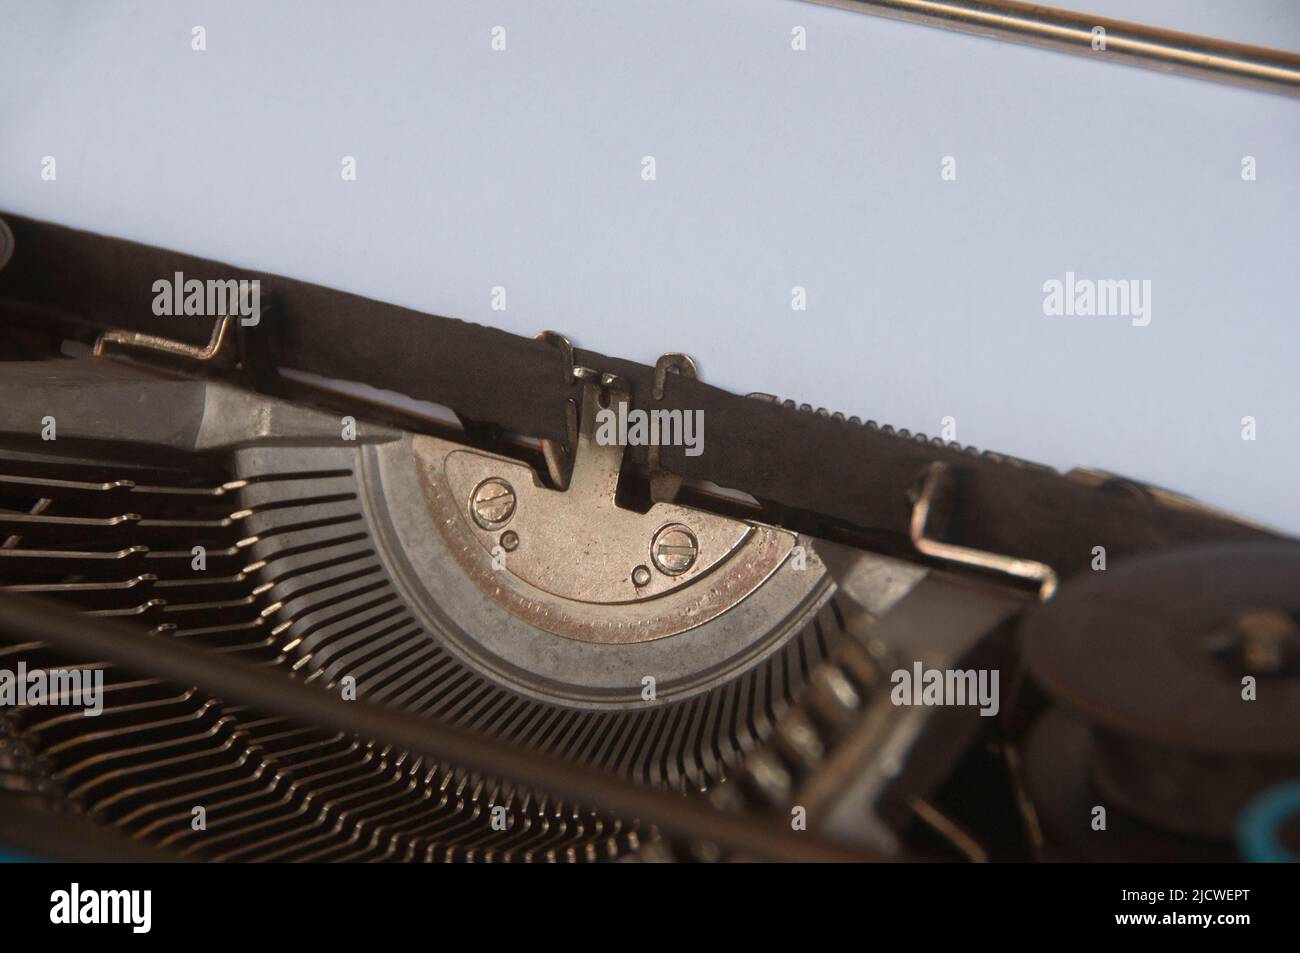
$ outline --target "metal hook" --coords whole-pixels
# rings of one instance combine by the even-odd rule
[[[655,400],[662,400],[668,371],[672,370],[692,380],[698,379],[698,371],[696,363],[689,355],[674,352],[664,354],[657,360],[654,371],[653,388],[653,396]]]
[[[575,450],[578,439],[577,404],[572,398],[566,398],[564,404],[566,440],[560,441],[541,437],[541,448],[551,482],[558,489],[567,490],[572,476]],[[544,330],[535,335],[535,339],[551,345],[559,349],[562,358],[565,384],[572,384],[583,378],[586,369],[576,367],[574,361],[574,351],[571,341],[564,335],[556,331]]]
[[[1058,582],[1057,573],[1045,563],[979,550],[948,543],[926,536],[926,528],[932,507],[939,492],[951,486],[953,477],[951,466],[937,461],[929,465],[912,511],[910,523],[910,537],[915,548],[923,554],[938,559],[1038,582],[1040,600],[1046,601],[1054,595]]]
[[[672,502],[680,489],[682,476],[663,470],[661,463],[661,449],[657,443],[647,447],[647,466],[650,484],[650,495],[653,502]],[[694,360],[685,353],[665,353],[657,360],[654,370],[652,393],[656,401],[663,400],[667,375],[670,370],[692,380],[698,379],[698,371]]]
[[[154,351],[201,362],[211,361],[220,354],[227,337],[228,331],[233,319],[228,315],[223,315],[215,325],[209,343],[202,348],[169,338],[131,331],[111,330],[100,333],[92,350],[95,356],[104,356],[108,345],[115,344],[123,347]]]

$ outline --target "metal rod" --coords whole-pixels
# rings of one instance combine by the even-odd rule
[[[1044,563],[947,543],[927,535],[927,524],[937,496],[944,490],[950,490],[953,478],[951,466],[941,462],[933,462],[927,470],[910,518],[910,536],[915,548],[923,554],[937,559],[1034,581],[1040,583],[1040,600],[1046,601],[1054,596],[1058,583],[1057,573],[1051,567]]]
[[[116,344],[128,348],[138,348],[161,352],[201,362],[210,361],[220,353],[233,318],[224,315],[215,323],[209,344],[201,348],[174,339],[132,331],[120,330],[103,331],[97,338],[93,350],[94,356],[104,356],[109,344]]]
[[[439,762],[456,764],[629,819],[636,819],[688,840],[722,845],[749,857],[788,861],[844,862],[878,859],[862,852],[830,843],[812,832],[794,832],[784,816],[763,819],[720,811],[701,799],[660,791],[477,732],[435,722],[423,716],[358,700],[350,702],[276,672],[106,620],[84,615],[59,604],[0,592],[0,637],[40,641],[82,657],[114,661],[128,670],[182,685],[195,685],[220,698],[316,726],[394,746]]]
[[[1266,90],[1292,96],[1300,96],[1300,54],[1244,44],[1011,0],[806,0],[818,4],[1096,58]]]

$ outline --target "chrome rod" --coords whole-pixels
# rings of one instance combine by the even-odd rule
[[[817,4],[1096,58],[1300,97],[1300,54],[1244,44],[1011,0],[806,0]]]

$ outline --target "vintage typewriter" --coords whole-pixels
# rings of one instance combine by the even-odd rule
[[[578,349],[553,331],[530,339],[169,252],[8,215],[0,258],[0,849],[29,856],[225,860],[424,861],[1270,859],[1300,852],[1300,544],[1162,489],[1085,468],[1070,473],[758,394],[731,395],[700,380],[689,357],[667,353],[653,368]],[[697,441],[637,439],[637,431],[685,434],[696,419],[708,424]]]

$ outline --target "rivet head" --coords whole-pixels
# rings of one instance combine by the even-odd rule
[[[508,530],[501,534],[499,541],[502,548],[507,552],[512,552],[519,546],[519,536],[514,530]]]
[[[632,581],[638,588],[646,586],[651,580],[651,574],[649,569],[643,565],[638,565],[632,572]]]
[[[653,539],[651,546],[652,561],[657,569],[666,575],[675,576],[687,572],[693,565],[698,555],[698,543],[693,533],[683,524],[667,524],[658,530]]]
[[[471,514],[476,523],[484,529],[495,529],[504,526],[511,518],[515,510],[516,498],[513,488],[504,480],[493,477],[483,481],[476,487],[471,495],[469,506]]]

